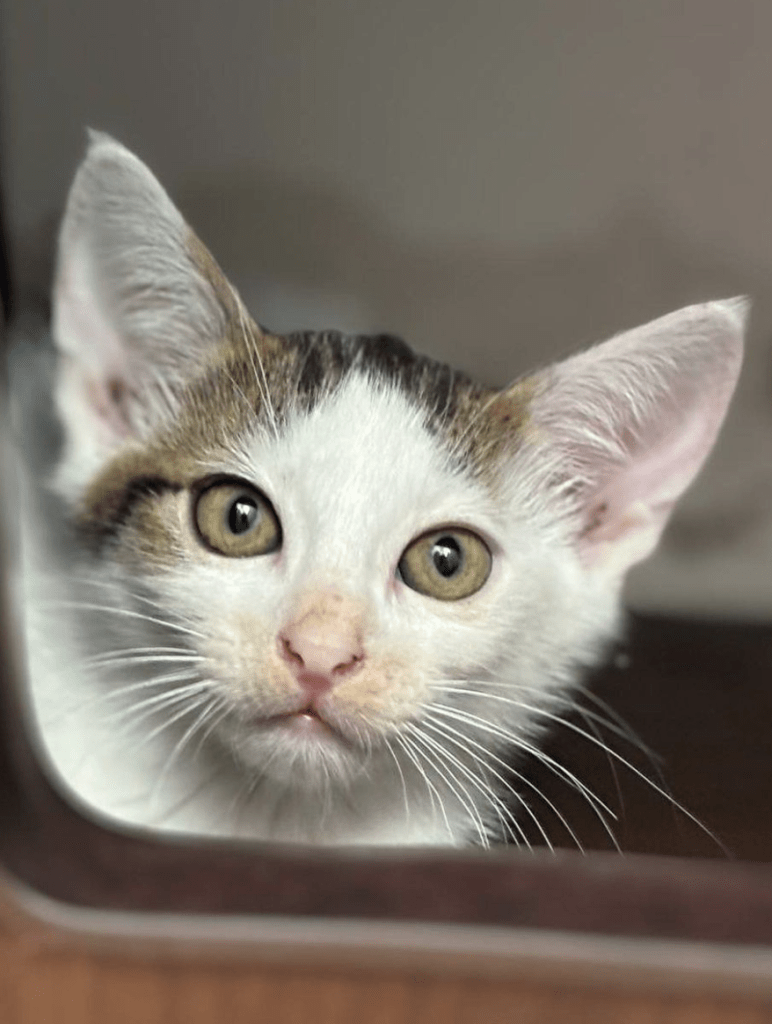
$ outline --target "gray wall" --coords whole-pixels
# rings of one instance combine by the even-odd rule
[[[768,284],[772,277],[772,3],[743,0],[482,2],[432,0],[218,3],[148,0],[6,0],[2,7],[3,161],[18,275],[26,295],[46,286],[53,228],[83,142],[84,124],[106,129],[125,141],[154,168],[240,288],[259,319],[274,326],[379,327],[399,332],[416,346],[500,383],[534,363],[696,299],[748,291],[756,301],[747,369],[723,442],[654,562],[635,573],[630,596],[638,605],[763,615],[772,612],[772,315]]]

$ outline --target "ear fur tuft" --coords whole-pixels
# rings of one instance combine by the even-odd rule
[[[687,307],[623,334],[559,363],[543,374],[530,412],[549,453],[554,482],[554,466],[559,466],[561,493],[569,495],[576,522],[576,542],[585,564],[621,577],[633,564],[647,556],[655,548],[673,507],[704,464],[714,444],[735,387],[742,360],[743,335],[750,304],[742,297]]]
[[[225,332],[229,303],[238,302],[216,266],[150,170],[126,148],[104,133],[89,131],[89,146],[71,187],[61,228],[53,296],[53,335],[61,356],[57,400],[65,427],[66,449],[58,480],[60,491],[74,497],[111,452],[130,438],[140,438],[168,412],[176,384],[190,378]]]

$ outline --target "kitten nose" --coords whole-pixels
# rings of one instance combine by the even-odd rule
[[[316,695],[333,687],[339,679],[354,670],[365,656],[358,628],[351,620],[319,615],[312,612],[284,629],[279,639],[284,657],[288,660],[299,683],[307,690]]]

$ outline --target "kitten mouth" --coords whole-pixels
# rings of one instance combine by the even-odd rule
[[[270,724],[286,722],[296,720],[313,720],[317,721],[321,724],[326,724],[317,709],[311,705],[310,705],[291,711],[283,712],[273,715],[261,720],[261,724]]]
[[[317,709],[310,705],[299,710],[280,714],[262,720],[258,723],[264,727],[276,727],[281,728],[295,735],[329,740],[334,739],[349,746],[349,741],[321,715]]]

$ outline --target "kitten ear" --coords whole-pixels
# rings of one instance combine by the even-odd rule
[[[543,437],[579,517],[577,538],[580,554],[585,564],[619,577],[654,549],[677,500],[695,477],[711,451],[735,387],[742,360],[743,336],[750,304],[744,299],[731,299],[687,307],[574,356],[548,370],[537,388],[530,410],[538,437]]]
[[[62,491],[76,493],[116,447],[130,438],[141,438],[169,409],[176,385],[202,363],[209,348],[223,337],[228,316],[237,300],[221,273],[148,168],[123,146],[104,134],[90,133],[90,145],[71,187],[60,235],[53,299],[52,330],[61,356],[56,399],[65,425],[66,453],[58,478]]]

